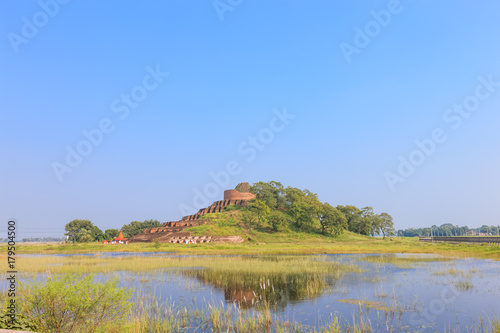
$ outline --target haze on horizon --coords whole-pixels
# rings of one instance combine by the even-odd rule
[[[447,3],[402,0],[353,2],[301,1],[234,1],[98,2],[42,0],[38,1],[1,1],[0,152],[1,221],[16,218],[22,231],[18,238],[63,235],[64,225],[75,218],[88,219],[103,230],[146,219],[170,221],[195,212],[203,205],[222,198],[223,191],[241,182],[274,181],[318,193],[321,200],[336,205],[373,206],[376,213],[386,212],[393,215],[396,229],[445,224],[474,227],[500,224],[500,178],[497,173],[500,165],[500,43],[500,4],[494,1]]]

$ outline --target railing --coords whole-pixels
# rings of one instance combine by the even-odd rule
[[[427,242],[454,242],[475,243],[489,243],[500,244],[500,236],[438,236],[436,237],[420,237],[420,241]]]

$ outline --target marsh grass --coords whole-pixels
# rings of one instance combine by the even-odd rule
[[[457,265],[453,262],[446,266],[448,267],[441,268],[432,272],[433,275],[437,276],[441,276],[458,277],[470,279],[474,274],[480,273],[479,269],[467,267],[468,268],[463,268],[457,267]]]
[[[457,281],[454,283],[457,290],[462,291],[469,291],[474,289],[474,286],[472,282],[464,279],[465,280],[461,280]]]
[[[171,333],[184,332],[229,332],[248,333],[265,332],[288,333],[337,333],[348,332],[353,333],[372,332],[371,323],[363,318],[353,317],[353,323],[341,325],[338,317],[332,317],[314,327],[303,325],[296,321],[276,315],[269,308],[258,311],[248,311],[235,306],[226,306],[222,304],[210,304],[207,309],[200,310],[193,304],[177,304],[170,302],[162,302],[149,298],[138,300],[135,309],[129,313],[130,322],[120,327],[109,325],[102,327],[99,332],[154,333],[167,332]],[[162,306],[159,304],[167,304]]]
[[[377,255],[363,256],[357,260],[360,261],[381,264],[391,264],[396,267],[401,268],[411,268],[415,266],[415,265],[433,262],[447,262],[455,260],[454,258],[450,258],[437,256],[425,256],[415,255],[403,256],[392,254],[386,255]]]
[[[244,274],[257,272],[262,275],[277,274],[309,273],[324,274],[342,272],[363,272],[358,266],[351,264],[343,264],[315,256],[252,257],[238,256],[227,257],[223,256],[197,256],[127,257],[73,256],[57,257],[43,256],[20,258],[18,262],[18,270],[27,273],[45,273],[49,271],[56,274],[75,273],[108,273],[118,271],[143,272],[161,269],[184,268],[210,268],[222,272],[228,272]]]
[[[407,310],[403,310],[400,306],[389,306],[381,302],[365,300],[351,299],[338,299],[337,302],[352,304],[365,307],[367,308],[385,312],[402,312]]]

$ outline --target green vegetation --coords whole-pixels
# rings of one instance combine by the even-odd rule
[[[102,241],[105,237],[103,232],[89,220],[76,219],[66,224],[65,228],[66,232],[66,236],[68,236],[68,240],[72,242],[81,242],[83,243],[95,241]]]
[[[146,229],[159,227],[162,225],[159,221],[151,219],[150,220],[146,220],[142,222],[136,221],[134,221],[129,224],[124,225],[121,230],[122,230],[124,237],[131,237],[141,233]]]
[[[471,281],[467,280],[459,280],[461,281],[456,281],[455,284],[456,288],[460,291],[468,291],[474,289],[474,287]]]
[[[259,256],[257,257],[240,257],[226,258],[215,264],[211,264],[209,269],[183,270],[182,274],[187,276],[194,277],[202,282],[207,283],[215,287],[224,289],[226,299],[230,299],[243,307],[255,307],[269,309],[283,308],[290,302],[306,299],[316,298],[335,285],[348,273],[358,273],[362,272],[359,267],[349,264],[341,264],[321,257],[307,256]]]
[[[66,232],[66,236],[68,236],[68,241],[78,243],[86,243],[95,241],[99,242],[103,240],[111,241],[115,237],[119,236],[119,230],[115,229],[108,229],[103,232],[89,220],[76,219],[66,224],[65,228]],[[123,226],[122,229],[124,237],[131,237],[143,232],[145,229],[162,226],[160,222],[156,220],[145,220],[144,222],[134,221],[129,224]]]
[[[460,227],[447,223],[440,226],[435,225],[431,227],[423,228],[411,228],[403,230],[398,230],[398,236],[410,237],[414,237],[418,236],[421,237],[440,236],[473,236],[478,235],[489,236],[500,235],[500,226],[490,226],[484,225],[479,228],[470,228],[466,226]]]
[[[328,274],[340,271],[358,272],[357,267],[352,265],[342,265],[313,256],[290,256],[274,259],[259,256],[255,258],[246,256],[227,257],[213,256],[190,256],[186,257],[170,256],[124,257],[118,260],[112,257],[94,256],[42,256],[40,257],[26,257],[18,264],[19,270],[26,274],[31,274],[35,275],[47,272],[49,267],[51,274],[61,274],[74,273],[78,274],[99,273],[108,273],[116,271],[124,271],[139,272],[167,268],[186,268],[199,267],[208,268],[221,273],[242,274],[250,274],[257,271],[262,275],[291,273],[316,274]]]
[[[44,273],[57,278],[50,278],[47,282],[21,285],[20,293],[21,315],[32,319],[39,332],[185,332],[189,331],[250,332],[366,332],[377,330],[362,311],[378,311],[384,316],[390,316],[407,311],[416,311],[411,305],[400,303],[395,299],[389,303],[367,299],[357,300],[347,298],[336,301],[359,306],[354,318],[329,317],[326,321],[319,320],[316,327],[305,326],[286,317],[279,317],[274,313],[291,302],[314,298],[331,291],[338,291],[342,281],[351,275],[364,273],[356,262],[340,262],[326,256],[183,256],[107,257],[96,256],[43,256],[23,257],[18,264],[18,269],[23,275],[23,281],[29,281],[29,276],[36,277]],[[157,299],[142,293],[137,293],[132,309],[130,306],[131,292],[117,288],[115,279],[104,283],[95,283],[94,273],[103,273],[114,277],[116,271],[129,271],[142,281],[154,276],[161,276],[166,272],[195,278],[202,282],[223,290],[226,301],[233,301],[235,305],[205,304],[199,309],[195,303],[175,304]],[[452,259],[417,255],[400,256],[390,255],[367,256],[365,261],[377,264],[412,265],[437,261],[444,262],[449,270],[454,268]],[[495,318],[473,331],[482,332],[493,331],[499,320]],[[453,281],[454,285],[464,291],[471,291],[472,285],[464,280]],[[82,319],[77,318],[79,313],[89,313]],[[75,324],[56,327],[57,323],[69,323]],[[369,281],[376,284],[381,283],[378,278]],[[389,240],[380,239],[381,242],[391,244]],[[369,238],[365,236],[355,235],[351,237]],[[89,246],[92,244],[75,244],[79,246]],[[50,316],[39,315],[50,312]]]
[[[154,243],[133,243],[126,245],[110,245],[104,246],[100,243],[95,242],[89,243],[70,243],[50,245],[38,244],[20,244],[16,246],[17,253],[34,254],[49,254],[64,253],[68,254],[83,253],[118,252],[173,252],[189,254],[223,255],[250,254],[256,255],[265,254],[297,254],[350,253],[421,253],[438,254],[456,257],[470,257],[500,260],[500,247],[488,244],[457,244],[421,242],[416,238],[395,237],[392,241],[378,237],[374,238],[352,233],[347,231],[337,237],[324,236],[319,233],[303,233],[290,231],[268,232],[256,230],[246,231],[238,226],[242,233],[231,233],[235,235],[251,238],[251,240],[238,244],[218,244],[214,243],[196,244],[179,244],[163,243],[156,247]],[[0,247],[0,252],[6,253],[8,247],[4,245]]]
[[[39,327],[34,321],[28,318],[21,314],[16,314],[14,323],[12,323],[12,319],[7,312],[0,314],[0,329],[16,330],[23,331],[38,331]]]
[[[117,309],[111,309],[104,313],[93,313],[88,316],[72,316],[80,321],[60,321],[65,325],[57,326],[51,316],[40,316],[37,332],[58,332],[62,333],[77,332],[149,333],[154,332],[237,332],[241,333],[260,332],[315,332],[319,333],[366,332],[373,332],[378,330],[376,324],[367,319],[365,315],[370,310],[380,311],[386,315],[407,310],[387,306],[383,303],[365,300],[349,299],[337,299],[338,302],[358,305],[359,309],[352,319],[333,316],[324,321],[319,318],[316,327],[307,326],[287,317],[280,317],[274,314],[265,301],[258,311],[247,311],[242,307],[219,304],[210,304],[205,308],[198,308],[194,303],[183,303],[177,304],[162,301],[151,296],[139,296],[130,308],[130,301],[126,307],[121,309],[119,313]],[[47,305],[47,311],[59,318],[67,317],[68,309],[73,309],[72,302],[74,296],[65,292],[57,297],[59,303],[53,308]],[[472,332],[485,332],[500,333],[500,320],[495,316],[486,320],[480,317],[475,325],[467,329]],[[91,294],[95,288],[90,284],[81,285],[76,291],[85,294]],[[114,315],[119,319],[102,321],[100,325],[95,325],[96,318],[91,315],[109,318]],[[40,285],[36,288],[49,290],[54,283],[50,280]],[[119,289],[119,293],[112,295],[120,299],[120,295],[130,295],[130,291],[123,289]],[[458,330],[450,327],[446,332],[458,332]],[[56,306],[60,304],[68,304],[69,308]],[[77,277],[75,281],[82,281],[86,277]]]
[[[365,256],[359,259],[361,261],[376,263],[385,264],[391,264],[397,267],[402,268],[406,268],[411,267],[416,264],[422,263],[435,262],[437,261],[442,262],[455,260],[453,258],[429,256],[409,256],[405,257],[397,256],[393,254],[388,255],[383,255]]]
[[[388,213],[375,214],[372,207],[366,207],[359,209],[353,206],[340,206],[334,207],[327,203],[323,203],[318,199],[318,195],[306,189],[302,190],[291,187],[284,187],[281,183],[274,181],[269,182],[258,182],[250,187],[250,192],[258,196],[242,209],[241,220],[250,228],[260,228],[269,227],[269,231],[292,230],[296,232],[317,233],[328,235],[339,236],[346,230],[365,235],[382,235],[394,235],[394,227],[392,218]]]
[[[103,325],[110,323],[121,325],[124,321],[126,312],[130,309],[132,304],[129,300],[132,293],[117,286],[117,279],[109,280],[104,283],[96,282],[93,275],[81,276],[68,274],[51,278],[47,282],[43,283],[32,281],[28,284],[21,284],[20,291],[21,314],[29,317],[35,323],[37,328],[43,332],[96,332]]]

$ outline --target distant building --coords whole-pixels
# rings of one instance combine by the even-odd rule
[[[102,244],[127,244],[129,243],[128,238],[123,237],[122,231],[120,230],[118,237],[114,237],[111,242],[106,241],[108,240],[104,240],[103,239]]]

